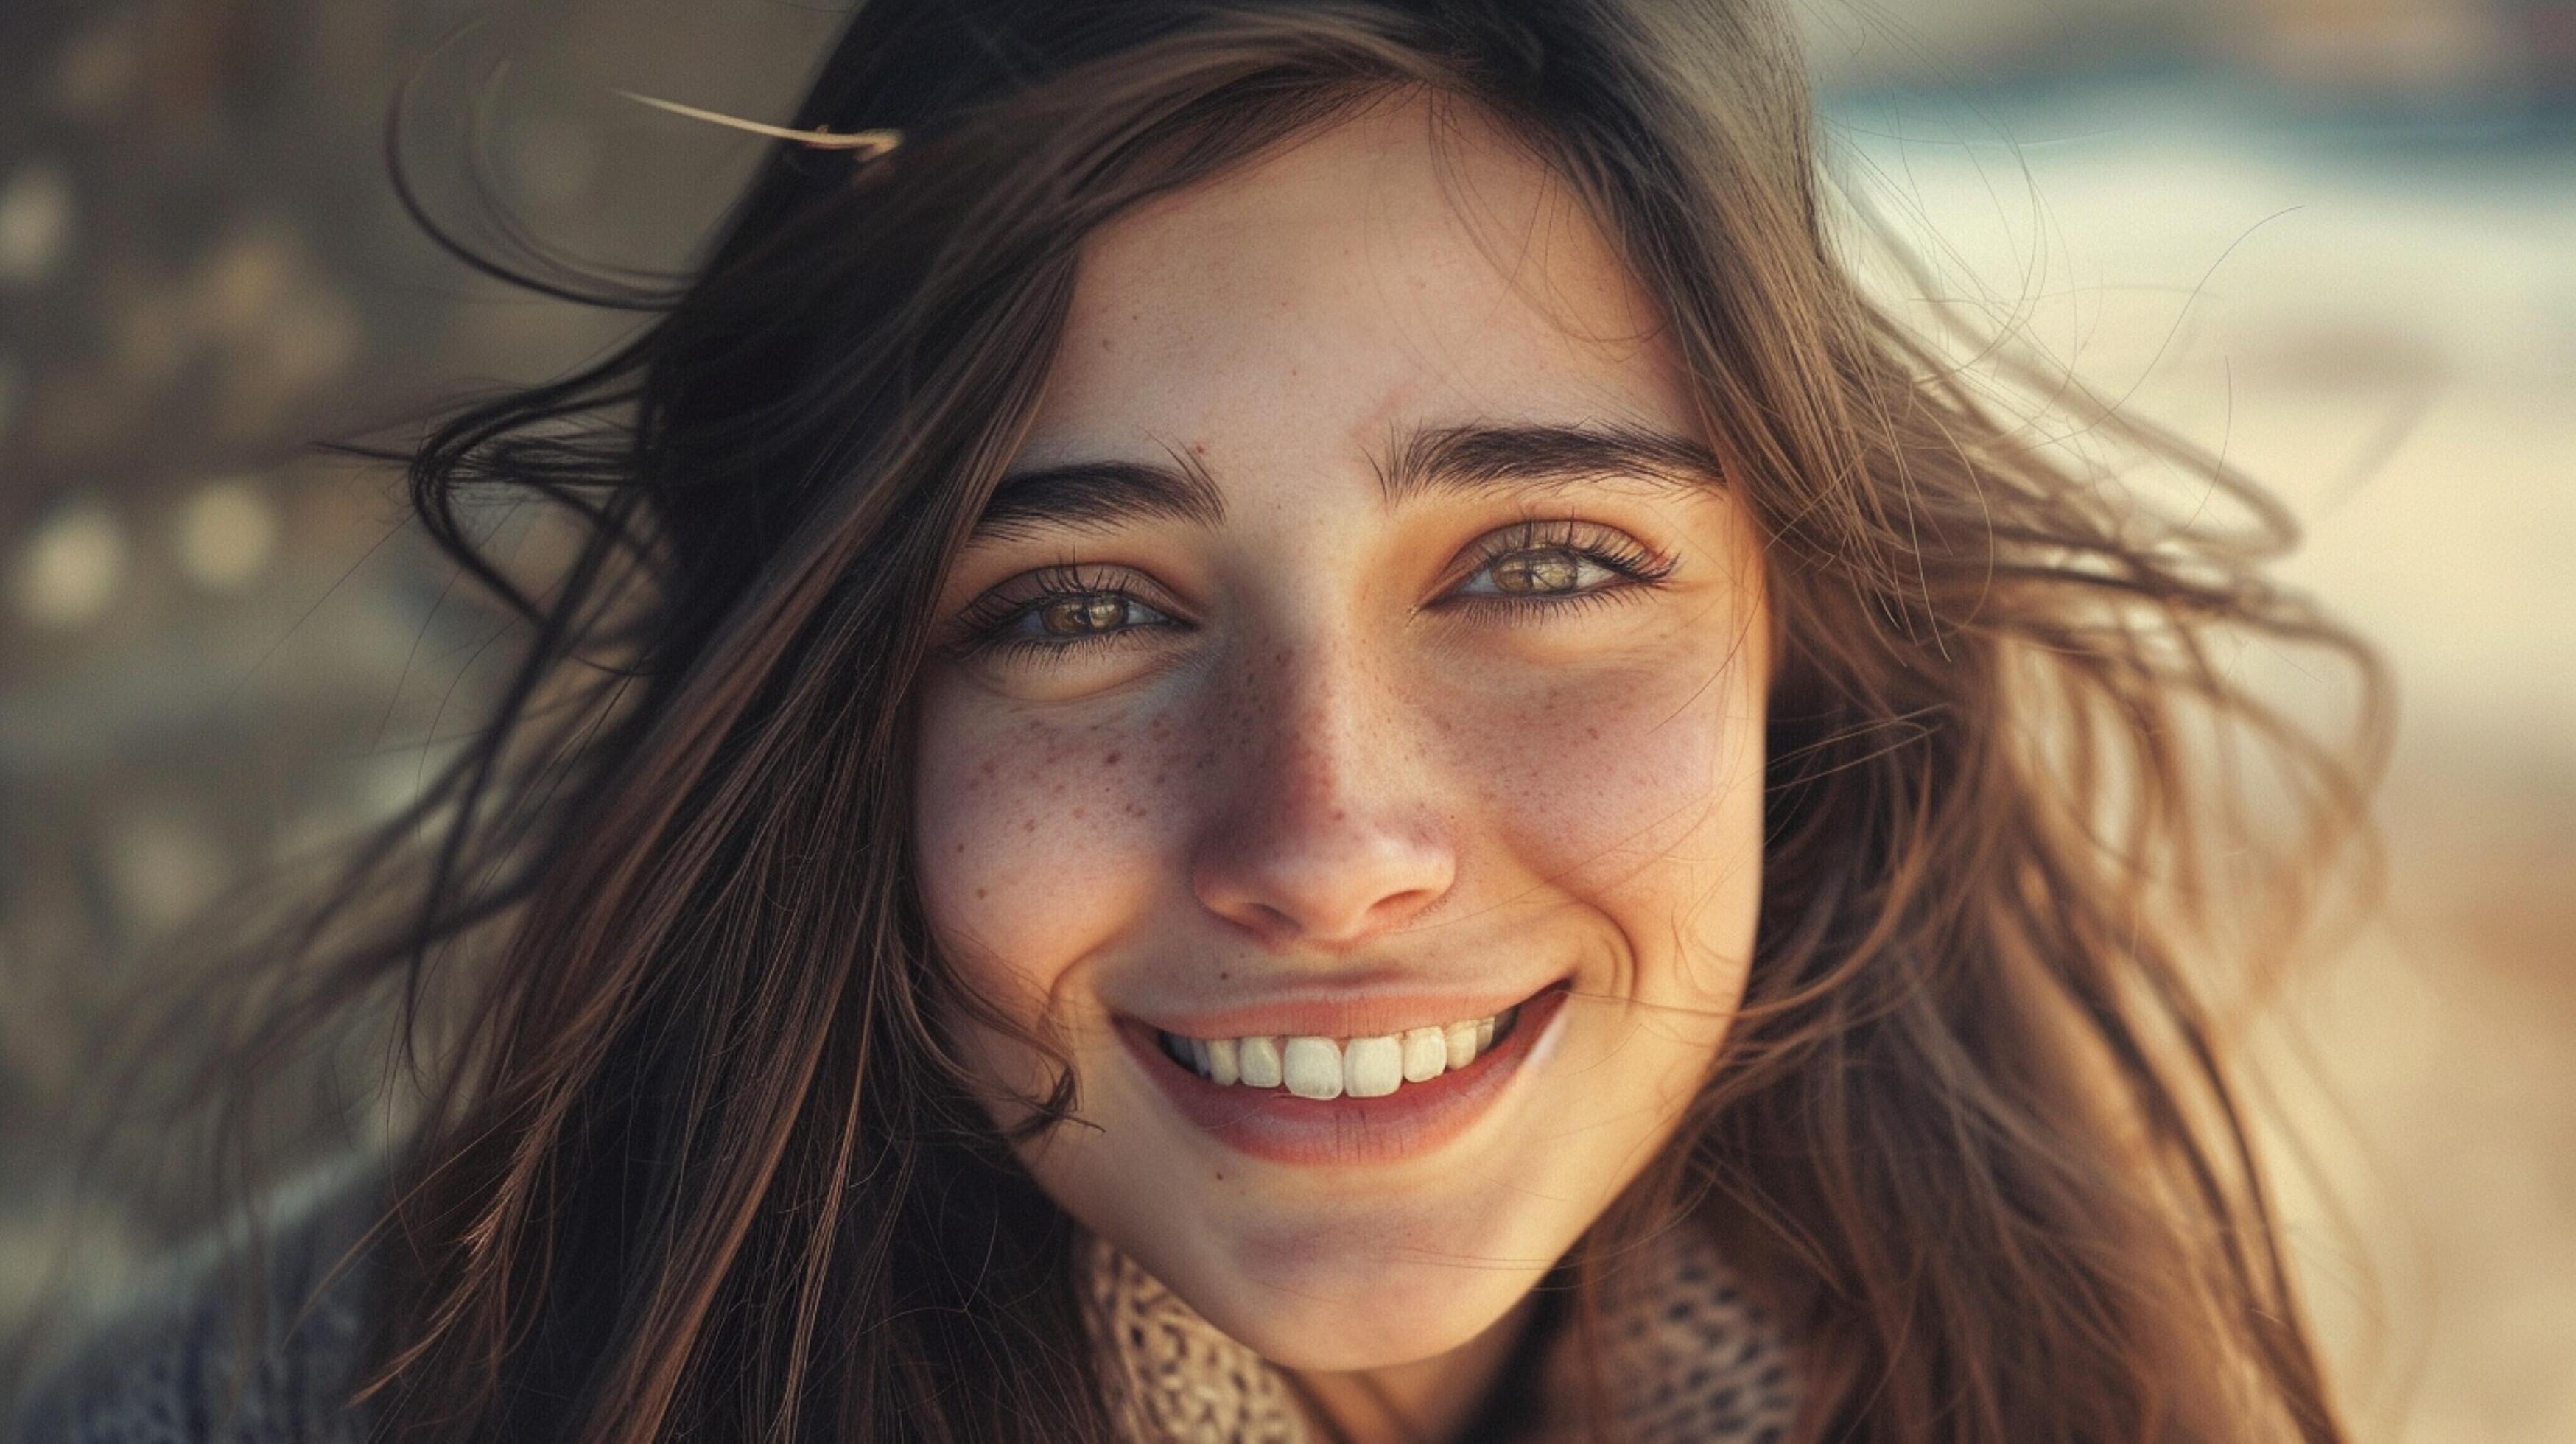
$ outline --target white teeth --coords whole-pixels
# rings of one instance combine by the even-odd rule
[[[1446,1050],[1443,1030],[1436,1027],[1422,1027],[1406,1031],[1401,1037],[1403,1079],[1407,1082],[1422,1082],[1438,1076],[1446,1067]]]
[[[1461,1069],[1471,1063],[1480,1051],[1478,1041],[1479,1026],[1475,1021],[1449,1024],[1444,1030],[1445,1067],[1449,1070]]]
[[[1265,1035],[1240,1039],[1237,1052],[1241,1084],[1257,1088],[1271,1088],[1281,1086],[1284,1077],[1280,1040]]]
[[[1416,1027],[1397,1033],[1340,1040],[1312,1035],[1285,1038],[1261,1035],[1203,1040],[1164,1032],[1158,1035],[1163,1051],[1220,1086],[1240,1085],[1260,1089],[1284,1087],[1298,1097],[1327,1100],[1345,1095],[1367,1098],[1390,1095],[1404,1084],[1420,1084],[1470,1065],[1512,1029],[1518,1007],[1494,1015],[1437,1026]]]
[[[1378,1097],[1393,1094],[1402,1081],[1402,1047],[1394,1035],[1353,1038],[1343,1048],[1345,1090],[1353,1097]]]
[[[1287,1039],[1282,1058],[1283,1081],[1290,1094],[1311,1099],[1328,1100],[1338,1097],[1344,1089],[1344,1072],[1340,1049],[1332,1039],[1313,1036],[1300,1036]]]

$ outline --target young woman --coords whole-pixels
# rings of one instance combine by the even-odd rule
[[[534,624],[528,657],[475,746],[351,871],[320,920],[407,877],[401,924],[324,950],[250,1048],[396,988],[433,1067],[425,1104],[384,1165],[274,1249],[248,1373],[209,1366],[240,1315],[204,1298],[97,1351],[33,1416],[60,1438],[171,1410],[171,1437],[1112,1439],[2190,1439],[2338,1435],[2196,979],[2221,794],[2185,729],[2207,717],[2273,747],[2311,826],[2278,878],[2309,878],[2358,815],[2365,772],[2243,694],[2204,646],[2222,631],[2369,655],[2257,570],[2289,532],[2264,496],[2213,462],[2207,489],[2254,516],[2251,537],[2117,503],[1862,296],[1820,181],[1800,64],[1780,18],[1752,0],[868,1],[709,258],[630,346],[587,372],[457,414],[409,460],[430,530]],[[592,539],[558,591],[525,598],[474,549],[456,507],[487,490],[575,508]],[[2072,420],[2190,460],[2191,453],[2090,408]]]

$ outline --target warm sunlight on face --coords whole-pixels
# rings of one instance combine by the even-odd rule
[[[1388,105],[1125,218],[1092,240],[1036,427],[951,580],[921,704],[917,834],[928,914],[943,955],[1006,1010],[1056,1033],[1076,1064],[1080,1119],[1022,1151],[1049,1194],[1228,1333],[1294,1369],[1374,1369],[1432,1358],[1487,1333],[1666,1142],[1740,1002],[1760,883],[1767,624],[1756,542],[1707,457],[1651,307],[1567,190],[1491,131],[1432,136],[1421,104]],[[968,1049],[995,1082],[1042,1095],[1047,1064],[1014,1042],[969,1029]]]

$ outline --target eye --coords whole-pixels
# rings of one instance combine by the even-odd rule
[[[1549,604],[1595,597],[1625,587],[1656,582],[1671,571],[1671,562],[1620,531],[1587,522],[1524,522],[1482,537],[1468,552],[1475,570],[1447,596],[1471,603],[1508,606]]]
[[[1014,630],[1022,635],[1059,639],[1086,638],[1116,632],[1132,626],[1168,623],[1171,619],[1131,597],[1120,593],[1090,592],[1049,598],[1024,607],[1016,619],[1021,625]]]
[[[1517,597],[1561,595],[1589,589],[1623,575],[1593,556],[1566,547],[1516,552],[1487,563],[1457,594]]]
[[[1134,580],[1119,573],[1067,566],[1027,573],[995,588],[973,603],[957,620],[957,649],[966,652],[1002,651],[1053,654],[1129,636],[1144,630],[1182,627],[1183,623],[1134,594]]]

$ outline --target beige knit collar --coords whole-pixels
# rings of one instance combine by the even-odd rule
[[[1642,1444],[1775,1440],[1784,1437],[1797,1407],[1795,1371],[1770,1315],[1751,1300],[1710,1241],[1694,1230],[1676,1230],[1658,1245],[1664,1252],[1625,1294],[1603,1299],[1601,1339],[1607,1352],[1611,1438]],[[1250,1441],[1254,1444],[1313,1444],[1315,1437],[1283,1372],[1206,1321],[1139,1266],[1101,1240],[1089,1244],[1094,1338],[1120,1362],[1111,1382],[1122,1387],[1128,1437],[1140,1441]],[[1567,1338],[1549,1344],[1540,1394],[1542,1415],[1515,1437],[1542,1440],[1582,1437],[1575,1382],[1580,1365]]]

